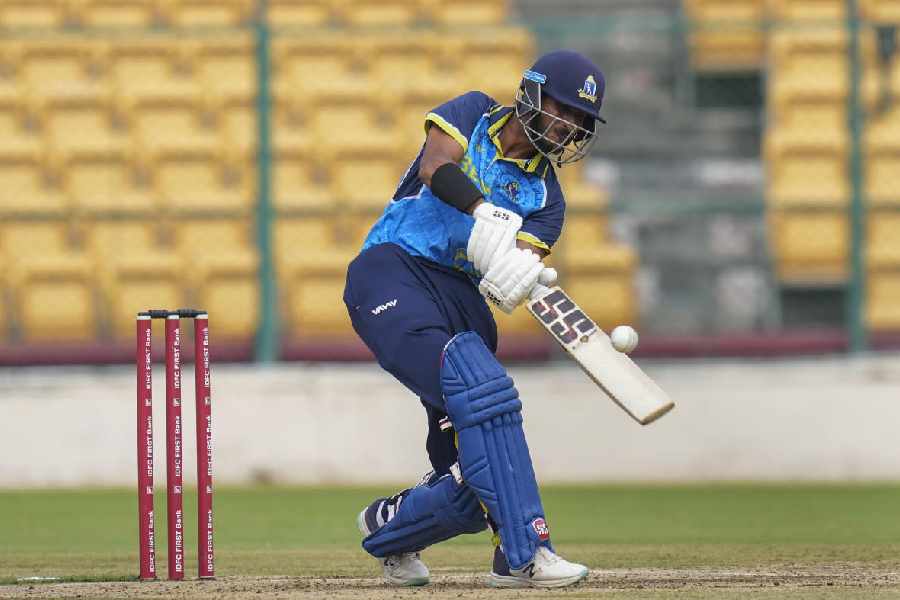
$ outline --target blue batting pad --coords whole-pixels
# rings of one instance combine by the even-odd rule
[[[453,337],[444,349],[441,370],[442,383],[448,414],[458,435],[459,462],[465,483],[473,489],[499,528],[502,547],[511,568],[520,570],[530,563],[538,546],[543,544],[549,547],[549,534],[529,453],[522,427],[521,404],[511,378],[475,332],[466,332]]]
[[[362,547],[373,556],[381,557],[408,552],[417,552],[429,546],[464,533],[477,533],[485,529],[487,525],[485,514],[475,494],[467,486],[457,484],[452,475],[448,474],[412,488],[402,501],[394,517],[376,531],[363,540]]]

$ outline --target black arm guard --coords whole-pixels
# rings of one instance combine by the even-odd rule
[[[468,212],[469,208],[484,196],[483,194],[455,163],[445,163],[436,169],[432,176],[430,188],[433,193],[444,202],[464,212]]]

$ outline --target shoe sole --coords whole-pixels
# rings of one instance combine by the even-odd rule
[[[588,570],[577,575],[562,579],[548,580],[541,581],[537,580],[524,579],[513,576],[503,576],[492,572],[488,579],[488,586],[495,588],[528,588],[532,587],[537,588],[558,588],[572,585],[582,580],[588,575]]]
[[[420,587],[429,584],[430,580],[428,577],[422,578],[402,579],[398,579],[385,576],[385,579],[389,584],[400,587]],[[370,533],[366,525],[365,518],[365,514],[368,508],[364,508],[358,515],[357,520],[357,525],[360,532],[363,536],[368,537]]]

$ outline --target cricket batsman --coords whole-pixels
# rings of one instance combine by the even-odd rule
[[[586,56],[562,49],[543,55],[523,76],[513,107],[502,106],[480,91],[469,92],[435,108],[425,116],[426,139],[423,148],[407,170],[393,198],[367,236],[360,254],[349,264],[344,297],[354,329],[376,357],[380,365],[419,397],[429,419],[426,448],[433,470],[416,486],[373,502],[358,515],[363,548],[380,561],[387,582],[402,586],[427,585],[430,573],[418,554],[425,548],[458,535],[492,528],[495,548],[489,583],[496,587],[561,587],[576,583],[588,575],[587,567],[567,561],[555,553],[523,430],[519,392],[496,357],[497,329],[486,299],[508,314],[523,302],[537,283],[551,285],[556,272],[541,263],[561,234],[565,209],[564,198],[554,168],[583,159],[588,153],[598,131],[605,81],[602,72]]]

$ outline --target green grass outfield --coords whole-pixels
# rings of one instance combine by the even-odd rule
[[[874,484],[857,485],[701,484],[695,485],[614,485],[546,487],[543,495],[554,542],[559,552],[594,569],[744,569],[834,567],[891,572],[900,571],[900,485]],[[214,501],[217,574],[221,576],[374,577],[376,565],[361,551],[354,521],[360,508],[375,496],[393,493],[395,488],[225,488],[217,489]],[[64,491],[0,491],[0,583],[11,584],[28,577],[52,577],[88,581],[133,579],[136,573],[136,498],[134,490],[95,489]],[[486,573],[490,563],[489,536],[485,533],[461,537],[425,552],[425,557],[435,573]],[[196,575],[196,497],[190,494],[185,499],[188,578]],[[156,495],[158,570],[164,576],[166,539],[163,489]],[[859,597],[845,588],[843,597]],[[888,585],[900,597],[900,587]],[[820,597],[800,595],[779,597]]]

